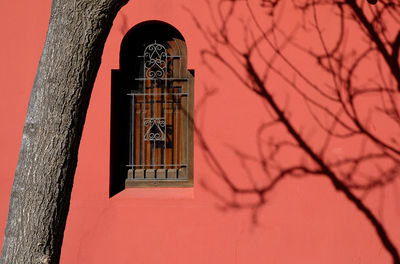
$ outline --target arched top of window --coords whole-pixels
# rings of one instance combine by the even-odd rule
[[[140,23],[129,30],[121,42],[120,57],[120,69],[123,71],[128,71],[138,76],[139,68],[138,69],[137,58],[144,55],[143,52],[144,49],[154,47],[154,41],[157,40],[157,47],[166,49],[166,53],[170,56],[178,56],[184,58],[181,70],[186,71],[186,46],[184,38],[176,28],[169,24],[161,21],[152,20]]]

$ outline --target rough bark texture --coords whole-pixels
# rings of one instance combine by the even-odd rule
[[[50,21],[44,49],[40,61],[29,104],[25,124],[19,158],[12,189],[4,241],[0,263],[58,263],[69,206],[74,174],[77,162],[77,154],[91,92],[100,63],[105,42],[117,12],[129,0],[53,0]]]

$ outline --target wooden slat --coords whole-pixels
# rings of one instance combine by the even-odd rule
[[[142,101],[138,98],[135,103],[134,110],[135,108],[134,123],[134,143],[135,141],[134,148],[134,165],[137,164],[135,165],[141,164],[141,144],[142,146],[141,139],[141,126],[142,122],[141,115],[142,111],[141,109],[142,105]]]

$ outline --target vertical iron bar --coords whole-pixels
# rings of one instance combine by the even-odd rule
[[[153,108],[153,98],[152,94],[153,82],[152,79],[150,83],[150,88],[148,88],[149,96],[149,117],[151,122],[151,118],[153,118],[153,113],[154,115]],[[149,146],[149,165],[152,165],[152,141],[147,138],[148,140],[147,139]],[[152,125],[149,126],[146,132],[147,136],[148,134],[147,133],[152,131],[148,130],[151,129]],[[151,166],[150,167],[151,169]]]
[[[167,90],[168,84],[167,77],[168,79],[168,74],[166,74],[164,82],[164,92],[161,88],[161,93],[163,93],[164,99],[164,106],[162,107],[163,111],[163,117],[165,121],[164,132],[164,136],[165,136],[163,154],[164,165],[164,169],[166,169],[166,151],[167,133],[167,113],[166,115],[167,109]],[[166,69],[168,72],[168,57],[167,55],[166,64]]]
[[[142,128],[142,137],[143,145],[142,152],[143,156],[142,163],[143,166],[142,169],[145,169],[146,158],[145,153],[146,146],[144,138],[145,133],[144,128],[145,127],[144,124],[146,116],[146,78],[147,80],[146,71],[146,66],[145,57],[143,57],[143,70],[144,75],[143,82],[143,111],[141,114],[143,117],[141,122]]]
[[[190,108],[189,110],[190,104],[190,90],[191,92],[190,86],[190,82],[188,82],[186,86],[187,91],[186,102],[186,141],[185,139],[186,145],[186,158],[185,162],[186,166],[185,172],[186,172],[185,178],[188,174],[188,172],[189,166],[188,168],[189,159],[188,155],[189,149],[189,126],[190,118],[189,120]]]
[[[131,136],[132,140],[131,144],[132,158],[131,164],[134,165],[135,165],[135,146],[134,148],[135,140],[135,113],[136,115],[135,106],[135,96],[136,95],[132,94],[132,109],[133,115],[131,114],[132,121],[131,124],[132,124],[131,129],[132,129]],[[132,172],[134,176],[134,168],[132,165]]]
[[[178,155],[177,157],[178,151],[178,137],[177,139],[178,131],[178,126],[177,128],[178,124],[178,109],[175,109],[175,122],[174,127],[176,131],[175,136],[175,151],[176,149],[175,154],[175,165],[177,165],[178,161]],[[176,103],[175,104],[175,108],[176,108],[179,101]],[[175,94],[174,97],[174,101],[176,97],[176,95]]]
[[[173,91],[173,87],[171,87],[172,91],[171,98],[171,112],[172,132],[171,138],[172,142],[171,147],[171,164],[172,166],[175,162],[174,158],[175,156],[175,147],[174,149],[175,141],[175,105]]]
[[[140,103],[139,106],[140,106],[139,117],[140,118],[139,123],[139,147],[140,163],[142,166],[143,169],[143,161],[142,150],[144,147],[142,143],[142,138],[145,136],[142,134],[143,126],[143,103]]]

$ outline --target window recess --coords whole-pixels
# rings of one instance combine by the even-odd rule
[[[140,39],[132,38],[136,43],[129,45],[123,42],[121,46],[121,56],[124,54],[122,48],[135,48],[134,52],[127,52],[127,57],[120,60],[121,68],[118,73],[113,73],[113,77],[120,80],[113,82],[122,87],[117,93],[126,92],[113,97],[114,108],[119,108],[114,99],[118,98],[122,108],[126,108],[127,115],[122,114],[121,118],[125,121],[114,121],[120,118],[112,114],[112,126],[126,122],[128,126],[122,124],[120,129],[113,129],[118,131],[123,128],[126,132],[114,133],[114,142],[119,142],[117,134],[125,137],[112,152],[121,151],[126,153],[124,169],[119,169],[120,173],[125,174],[124,187],[148,187],[152,186],[169,187],[184,187],[193,185],[193,99],[194,71],[187,71],[186,64],[187,57],[185,42],[179,32],[170,25],[161,22],[146,23],[139,27],[139,31],[148,33],[138,35]],[[134,63],[122,63],[127,58],[134,59]],[[161,35],[156,34],[157,30]]]

